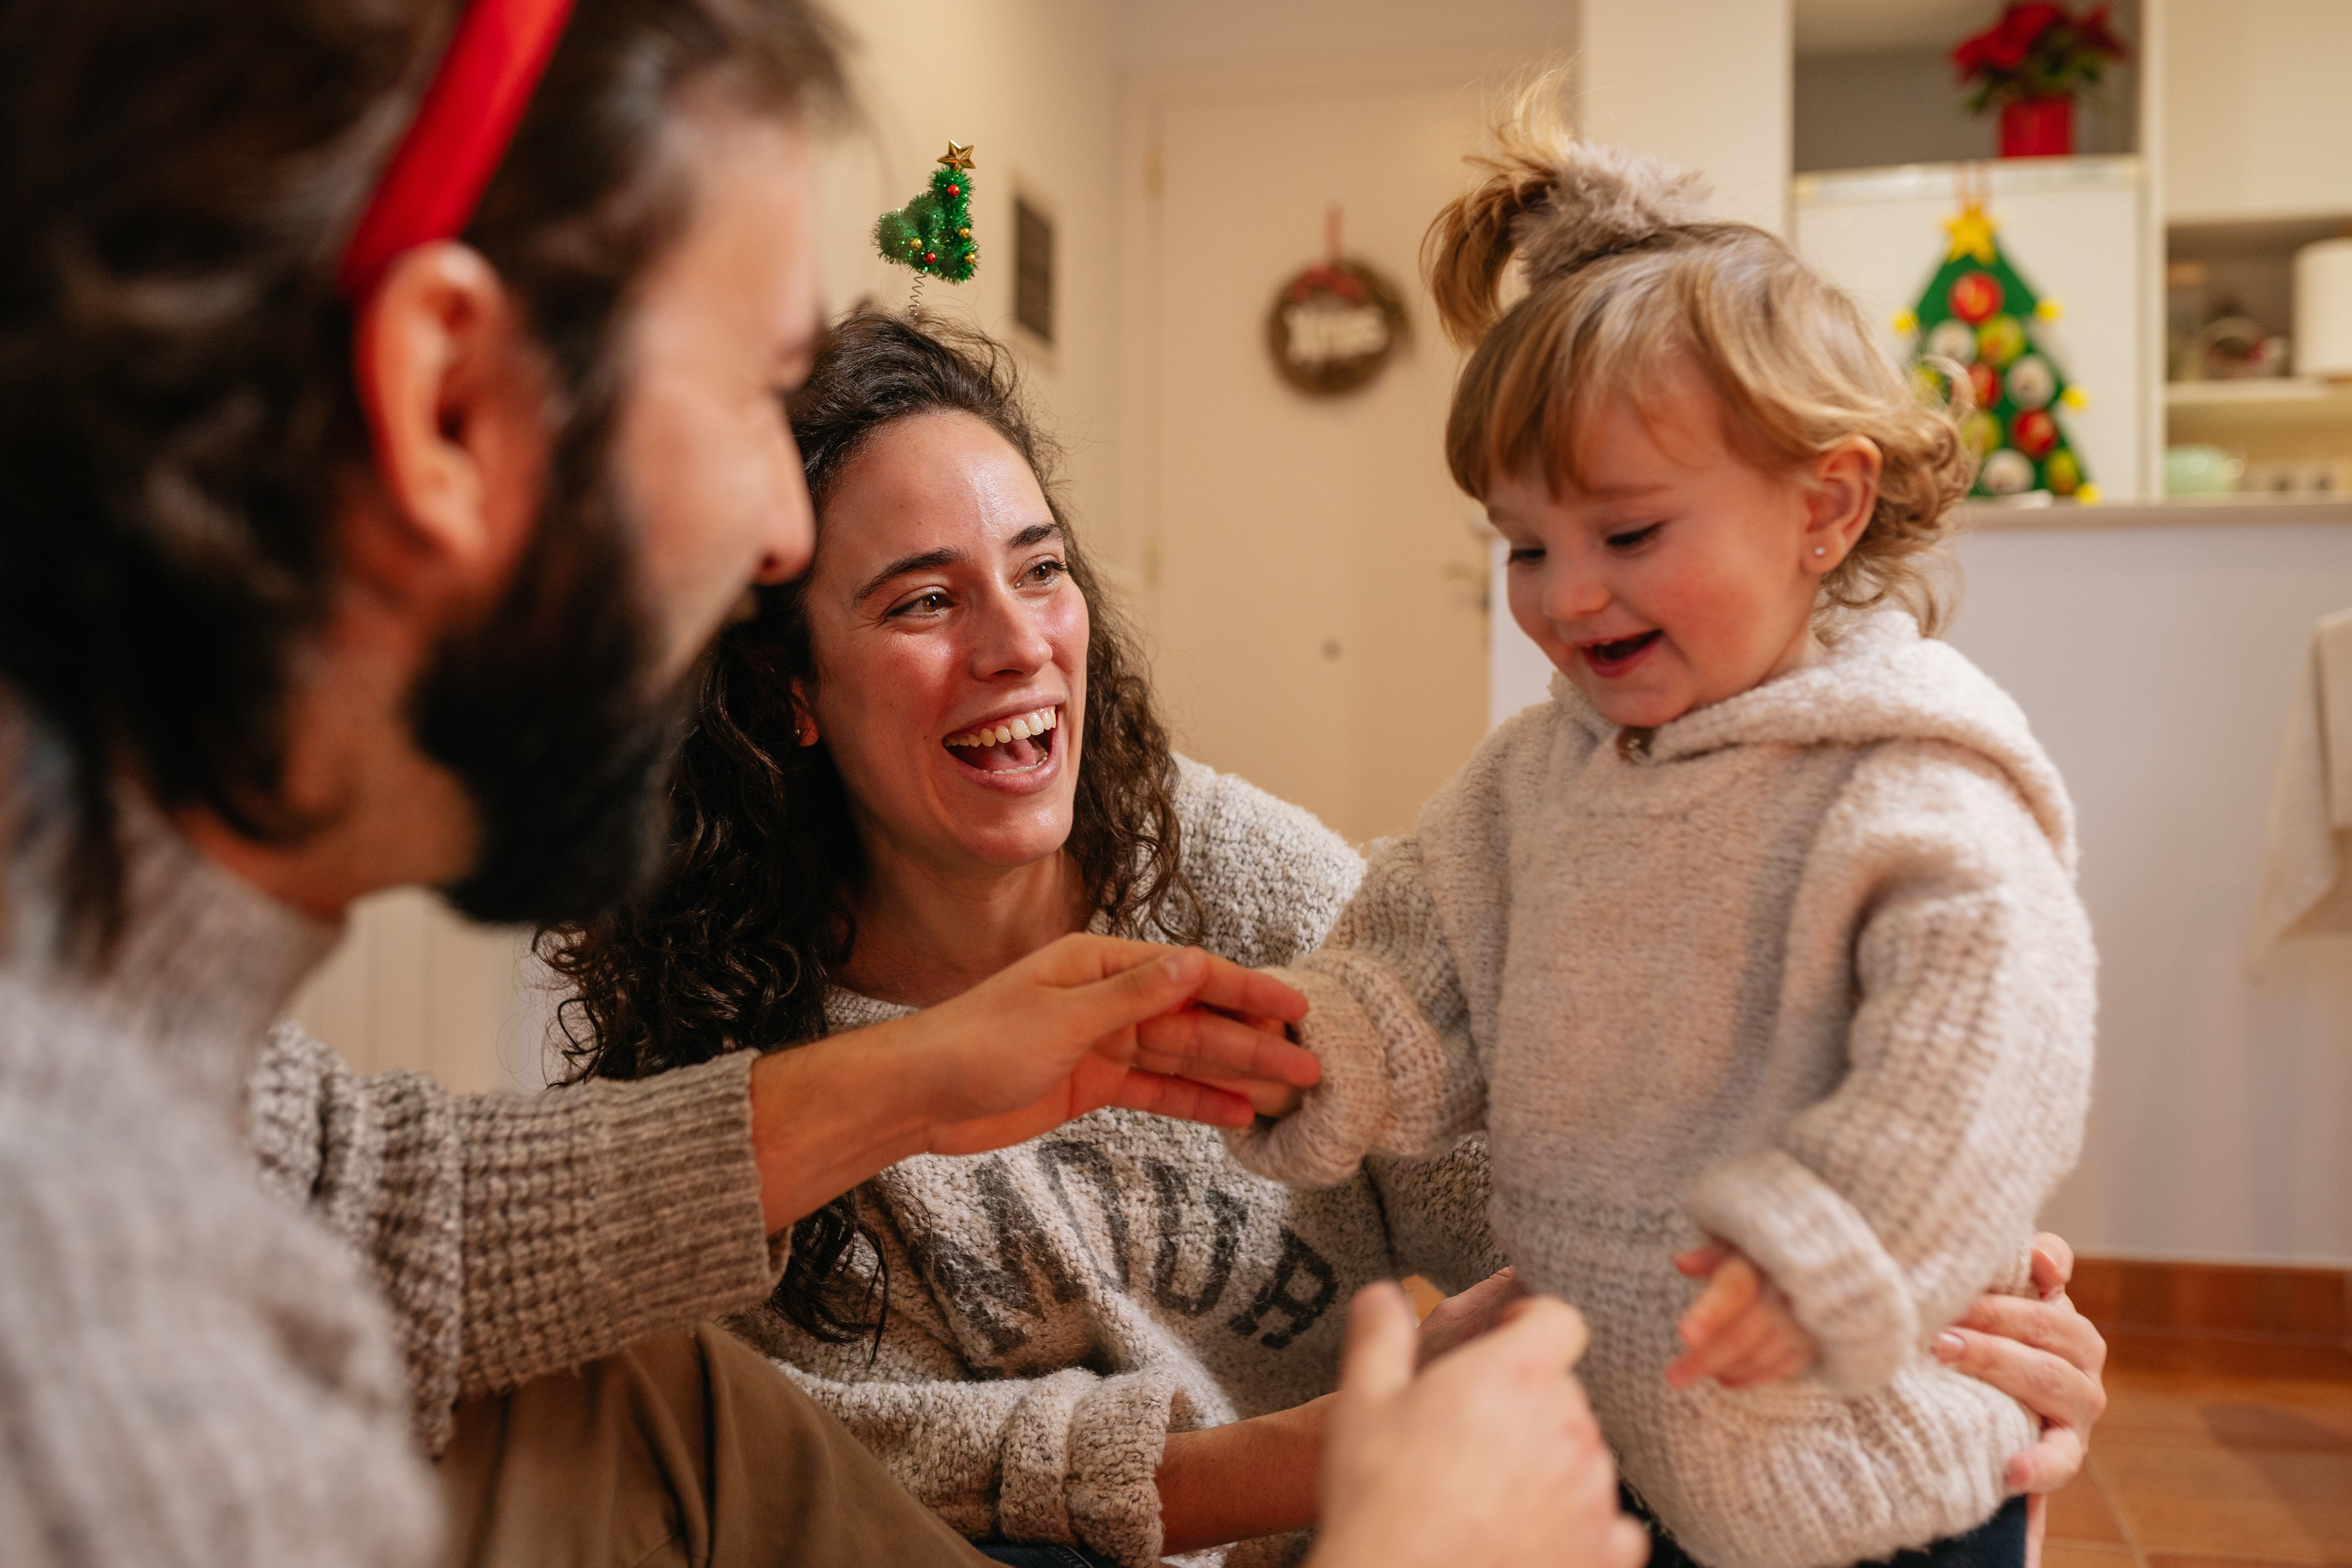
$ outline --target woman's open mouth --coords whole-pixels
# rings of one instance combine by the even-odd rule
[[[1662,639],[1662,630],[1653,629],[1629,637],[1579,645],[1578,650],[1594,673],[1604,678],[1612,678],[1624,674]]]
[[[992,721],[949,737],[942,742],[958,761],[980,772],[1001,774],[1029,773],[1046,765],[1054,754],[1054,734],[1060,727],[1059,707],[1050,706]]]

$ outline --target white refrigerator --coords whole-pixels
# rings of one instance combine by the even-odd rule
[[[1790,238],[1811,262],[1853,295],[1885,333],[1890,349],[1908,355],[1912,344],[1896,328],[1949,252],[1944,224],[1973,195],[1998,225],[1995,237],[2011,263],[2042,300],[2059,306],[2056,319],[2032,324],[2042,346],[2089,401],[2058,416],[2105,501],[2148,498],[2154,469],[2149,410],[2158,385],[2149,350],[2155,322],[2143,165],[2137,157],[2069,157],[1892,167],[1800,175],[1793,181]]]

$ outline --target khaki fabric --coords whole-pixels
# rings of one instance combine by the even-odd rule
[[[755,1352],[714,1326],[654,1337],[571,1373],[544,1376],[510,1393],[461,1404],[440,1469],[450,1512],[449,1563],[469,1568],[725,1568],[769,1564],[810,1568],[889,1563],[894,1568],[972,1568],[987,1560],[905,1491],[845,1427]]]

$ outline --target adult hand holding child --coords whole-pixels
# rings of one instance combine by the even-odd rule
[[[1238,1084],[1264,1082],[1296,1094],[1320,1076],[1315,1058],[1278,1031],[1305,1016],[1305,999],[1280,981],[1196,950],[1076,932],[1054,942],[956,998],[917,1015],[765,1058],[753,1068],[753,1135],[768,1228],[780,1231],[885,1165],[916,1153],[972,1154],[1013,1145],[1102,1107],[1115,1106],[1223,1126],[1247,1126],[1253,1112]],[[990,1022],[1015,1015],[1031,1021],[1018,1042],[1008,1042]]]

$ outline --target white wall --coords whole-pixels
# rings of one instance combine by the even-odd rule
[[[835,0],[835,9],[857,40],[852,73],[869,126],[839,140],[825,162],[820,234],[829,305],[836,309],[869,296],[896,306],[907,300],[915,274],[880,260],[870,239],[876,216],[919,194],[948,139],[975,145],[975,235],[982,253],[976,278],[961,287],[926,280],[925,308],[966,320],[1023,347],[1032,398],[1066,448],[1068,491],[1082,523],[1108,513],[1111,491],[1117,268],[1116,72],[1114,43],[1119,8],[1082,0]],[[1050,353],[1036,353],[1012,328],[1012,199],[1018,187],[1056,219],[1056,342]]]
[[[2165,216],[2182,220],[2352,213],[2352,5],[2343,0],[2164,0],[2161,61]]]
[[[1136,71],[1275,61],[1296,66],[1415,54],[1454,55],[1465,49],[1532,45],[1538,52],[1566,42],[1577,10],[1573,0],[1465,0],[1443,5],[1425,0],[1129,0],[1118,7],[1118,54],[1122,65]]]
[[[1780,232],[1791,163],[1791,77],[1793,14],[1790,0],[1685,0],[1670,5],[1649,0],[1586,0],[1580,8],[1578,60],[1580,128],[1587,136],[1664,155],[1706,173],[1715,188],[1717,211]]]
[[[404,1068],[425,1069],[460,1092],[540,1086],[549,1072],[543,1050],[549,997],[518,977],[529,934],[518,929],[477,927],[456,918],[424,889],[405,889],[363,900],[353,910],[346,939],[296,997],[289,1011],[362,1073]]]
[[[2274,761],[2314,619],[2352,603],[2352,521],[1988,531],[1961,540],[1967,594],[1951,640],[2017,697],[2066,780],[2078,811],[2082,887],[2102,953],[2100,1057],[2088,1142],[2081,1165],[2047,1217],[2085,1252],[2352,1266],[2352,937],[2294,939],[2259,981],[2244,963]]]

